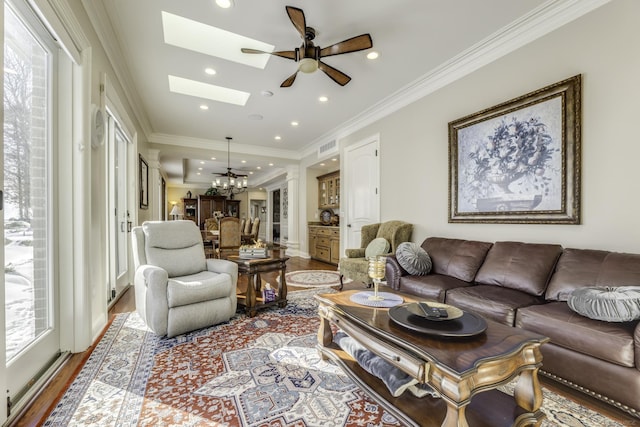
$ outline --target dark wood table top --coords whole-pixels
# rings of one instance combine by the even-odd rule
[[[322,304],[334,307],[344,313],[348,318],[364,327],[367,331],[429,360],[433,360],[445,365],[460,375],[473,370],[480,363],[499,359],[517,353],[527,345],[534,343],[545,343],[549,338],[518,328],[510,327],[487,319],[487,330],[481,334],[473,337],[457,338],[441,337],[413,331],[399,325],[389,318],[387,308],[376,308],[360,305],[350,300],[352,294],[359,291],[353,290],[334,294],[322,294],[315,296]],[[416,297],[395,292],[404,298],[406,303],[417,301]]]

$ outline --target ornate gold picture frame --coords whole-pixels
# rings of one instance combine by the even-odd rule
[[[581,76],[578,75],[449,123],[449,223],[517,223],[580,224],[581,128]]]

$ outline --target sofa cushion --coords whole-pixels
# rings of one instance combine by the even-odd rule
[[[521,291],[489,285],[477,285],[468,287],[449,290],[446,294],[445,302],[466,311],[471,311],[481,315],[486,318],[490,319],[509,326],[513,326],[516,318],[516,310],[522,307],[542,303],[541,298],[533,296]]]
[[[365,249],[365,257],[367,258],[385,254],[387,254],[389,250],[390,246],[389,242],[383,238],[375,238],[369,243]]]
[[[496,242],[489,251],[475,279],[477,283],[487,285],[494,285],[522,291],[531,295],[540,296],[544,294],[550,277],[562,250],[561,245],[551,244],[537,244],[517,242]]]
[[[167,287],[167,300],[169,308],[181,306],[227,297],[231,294],[232,280],[228,274],[223,274],[207,271],[203,271],[196,274],[169,279]]]
[[[552,301],[567,301],[574,289],[585,287],[624,286],[640,286],[640,254],[621,253],[595,250],[566,248],[563,252],[556,266],[556,270],[551,279],[545,295],[546,299]]]
[[[634,331],[636,322],[620,323],[612,323],[589,319],[572,311],[565,302],[551,302],[519,309],[516,318],[516,326],[537,333],[548,336],[553,344],[620,365],[627,367],[635,367]]]
[[[588,287],[575,289],[570,296],[567,303],[571,309],[579,314],[594,320],[600,320],[610,322],[627,322],[640,319],[640,287]]]
[[[396,258],[398,262],[409,274],[422,276],[428,274],[432,268],[432,262],[430,257],[426,251],[416,243],[410,242],[404,242],[399,244],[396,253]]]
[[[432,261],[432,273],[440,274],[450,276],[466,282],[472,282],[484,260],[486,255],[493,244],[486,242],[433,237],[427,239],[423,242],[422,247],[429,255]]]
[[[449,276],[437,274],[429,274],[424,276],[408,275],[400,277],[399,282],[400,283],[399,290],[416,296],[422,298],[432,300],[443,303],[446,297],[446,292],[451,289],[471,286],[471,283]]]

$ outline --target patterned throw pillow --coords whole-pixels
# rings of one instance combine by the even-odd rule
[[[432,268],[432,262],[430,257],[426,251],[421,246],[416,243],[410,242],[405,242],[398,245],[396,252],[396,259],[402,268],[412,275],[428,275]]]
[[[383,255],[388,253],[390,248],[390,244],[386,239],[382,238],[374,238],[365,249],[365,257],[367,258],[379,255]]]
[[[625,322],[640,319],[640,287],[634,286],[628,286],[626,287],[588,287],[575,289],[568,298],[567,303],[572,310],[581,315],[592,319],[610,322]]]

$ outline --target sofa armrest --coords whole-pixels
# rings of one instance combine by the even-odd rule
[[[345,250],[345,254],[347,258],[364,258],[365,256],[365,249],[363,248],[358,248],[356,249],[347,249]]]
[[[398,262],[395,255],[388,255],[386,259],[386,263],[385,270],[387,285],[388,286],[395,290],[400,291],[400,278],[403,276],[408,275],[407,271],[402,268]]]
[[[229,274],[232,280],[232,288],[234,293],[237,286],[238,276],[238,265],[234,262],[222,259],[209,258],[206,260],[207,264],[207,270],[218,273],[224,273]]]
[[[136,270],[134,280],[135,290],[136,310],[150,328],[156,333],[160,335],[165,335],[167,331],[168,319],[168,310],[169,310],[167,297],[168,277],[167,271],[159,267],[150,265],[141,265]]]
[[[640,370],[640,320],[636,325],[634,332],[634,340],[635,360],[635,366],[637,370]]]

